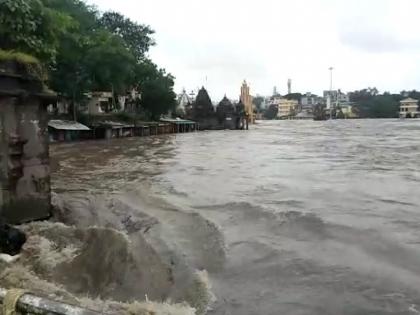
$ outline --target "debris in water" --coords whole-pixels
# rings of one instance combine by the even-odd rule
[[[12,256],[18,255],[22,247],[26,241],[26,235],[22,231],[7,224],[2,222],[0,218],[0,254],[6,254]]]

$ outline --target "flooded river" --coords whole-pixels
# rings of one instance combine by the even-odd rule
[[[112,226],[126,230],[133,239],[140,232],[152,246],[173,265],[180,266],[174,274],[174,281],[182,284],[186,269],[207,270],[215,297],[209,314],[264,315],[335,314],[420,314],[420,120],[347,120],[323,122],[303,121],[278,121],[262,122],[248,131],[219,131],[141,138],[53,145],[51,151],[54,173],[52,178],[54,190],[63,200],[81,198],[78,215],[85,224]],[[112,210],[95,210],[97,203],[111,197],[114,201],[101,206]]]

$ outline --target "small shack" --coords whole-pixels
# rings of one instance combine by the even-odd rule
[[[127,137],[131,137],[135,135],[135,126],[130,124],[125,124],[121,122],[109,121],[104,121],[96,123],[92,128],[95,130],[95,137],[99,139],[107,139]]]
[[[136,127],[134,129],[134,136],[142,137],[145,136],[150,136],[151,134],[150,130],[150,126],[148,124],[144,124],[144,123],[142,124],[136,124]]]
[[[49,138],[50,142],[54,142],[57,141],[61,142],[66,141],[72,141],[89,138],[91,137],[91,129],[84,125],[75,121],[59,120],[50,120],[48,124]]]
[[[176,118],[177,119],[166,118],[162,118],[164,119],[160,119],[161,122],[169,124],[172,126],[172,132],[175,133],[181,133],[197,131],[198,129],[198,123],[194,121]]]

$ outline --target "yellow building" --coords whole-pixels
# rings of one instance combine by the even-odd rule
[[[418,102],[416,99],[408,98],[401,101],[400,102],[400,118],[406,118],[408,117],[412,118],[417,117],[420,113],[418,110]]]
[[[299,104],[297,100],[280,99],[278,102],[278,112],[277,117],[283,119],[288,117],[293,116],[296,114],[298,107]]]
[[[248,117],[249,121],[249,123],[253,124],[255,123],[255,119],[253,109],[253,99],[251,95],[250,94],[250,89],[245,80],[244,81],[241,88],[241,92],[240,99],[241,101],[244,105],[245,111]]]

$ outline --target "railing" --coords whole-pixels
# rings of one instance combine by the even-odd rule
[[[40,297],[33,295],[28,293],[21,296],[16,303],[15,308],[16,312],[23,314],[48,315],[98,315],[103,313],[97,312],[72,305],[63,303]],[[3,304],[7,293],[7,290],[0,288],[0,304],[4,305]]]

